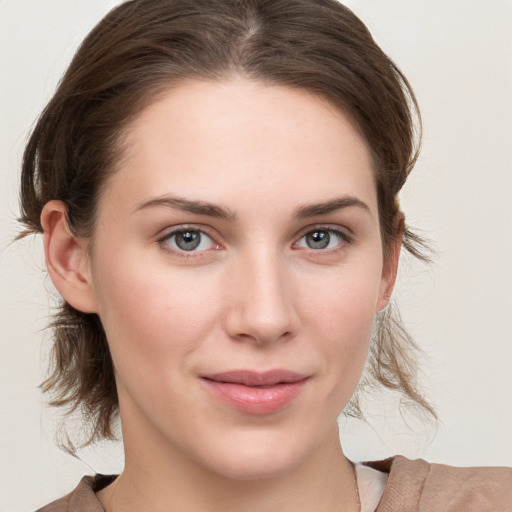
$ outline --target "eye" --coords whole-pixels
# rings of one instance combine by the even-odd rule
[[[176,252],[197,252],[204,251],[218,247],[218,244],[215,243],[210,236],[198,229],[187,228],[174,231],[164,237],[160,242],[165,244],[172,250]]]
[[[327,250],[336,248],[345,242],[349,241],[347,236],[340,231],[334,229],[321,228],[315,229],[308,232],[300,238],[296,245],[297,247],[315,250]]]

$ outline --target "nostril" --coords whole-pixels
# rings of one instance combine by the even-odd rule
[[[250,341],[261,345],[290,339],[298,326],[298,317],[293,296],[290,289],[292,280],[286,278],[286,273],[284,269],[280,269],[275,261],[269,261],[267,257],[259,258],[253,257],[248,264],[241,266],[233,277],[239,277],[237,287],[231,290],[226,308],[225,325],[226,331],[233,340],[242,341]]]

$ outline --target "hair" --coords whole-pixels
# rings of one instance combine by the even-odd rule
[[[109,175],[114,172],[122,149],[123,129],[159,94],[187,80],[218,81],[239,77],[305,90],[324,98],[344,112],[364,138],[373,156],[384,258],[389,257],[391,245],[402,235],[404,248],[417,257],[424,260],[424,242],[406,226],[397,226],[398,195],[416,161],[420,145],[421,121],[415,96],[406,78],[375,42],[365,25],[346,7],[333,0],[130,0],[116,7],[94,28],[82,43],[52,98],[42,113],[27,143],[22,164],[20,221],[25,227],[20,236],[43,231],[40,220],[42,208],[49,201],[55,199],[65,202],[70,230],[77,237],[93,237],[99,195]],[[81,411],[90,429],[86,443],[116,436],[113,427],[118,416],[118,401],[112,360],[100,317],[76,310],[63,300],[52,322],[53,342],[51,369],[41,388],[52,395],[51,405],[64,407],[67,413]],[[368,376],[373,382],[401,392],[406,400],[435,415],[418,390],[416,379],[415,345],[399,321],[388,311],[378,318],[370,351]],[[362,416],[356,396],[346,410],[351,415]]]

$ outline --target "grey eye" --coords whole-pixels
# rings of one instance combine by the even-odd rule
[[[198,231],[183,231],[175,234],[175,243],[178,248],[184,251],[190,251],[194,250],[198,248],[201,242],[201,233]]]
[[[171,233],[164,239],[161,241],[169,246],[172,250],[180,252],[198,252],[208,250],[215,247],[215,243],[212,238],[202,231],[197,229],[181,229]]]
[[[323,228],[318,228],[308,232],[301,237],[297,242],[296,247],[315,250],[317,251],[333,249],[350,241],[348,237],[342,232],[335,229]]]
[[[325,230],[317,230],[307,234],[305,237],[305,241],[307,246],[312,249],[324,249],[328,247],[331,240],[331,236],[329,232]]]

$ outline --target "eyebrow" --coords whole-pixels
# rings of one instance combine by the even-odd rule
[[[236,221],[237,217],[236,213],[226,207],[205,201],[185,199],[177,196],[166,195],[145,201],[136,207],[134,212],[157,207],[162,207],[180,210],[186,212],[231,221]],[[306,218],[328,214],[340,210],[352,207],[360,208],[370,214],[370,209],[367,204],[355,197],[351,196],[347,196],[323,202],[303,205],[297,208],[293,216],[297,220]]]
[[[295,219],[302,219],[331,213],[340,210],[352,207],[359,208],[371,214],[371,211],[367,204],[355,197],[351,196],[346,196],[344,197],[336,198],[328,201],[300,206],[296,211],[294,215]]]
[[[166,196],[157,197],[144,202],[137,206],[134,211],[135,212],[150,208],[159,207],[164,207],[179,210],[186,212],[225,220],[234,221],[237,217],[236,213],[225,207],[204,201],[186,199],[175,196],[165,195]]]

